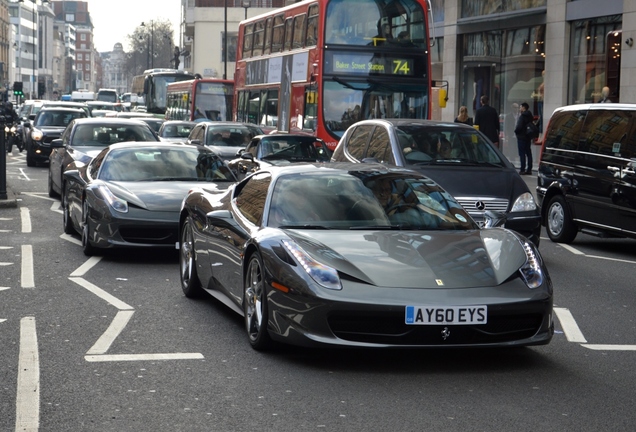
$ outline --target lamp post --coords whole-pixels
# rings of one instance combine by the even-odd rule
[[[147,68],[154,68],[154,21],[152,20],[150,21],[151,27],[150,34],[146,37],[148,37],[148,45],[147,64]],[[140,26],[145,27],[145,23],[143,21]],[[150,67],[149,65],[150,62]]]
[[[223,79],[227,79],[227,0],[224,0],[224,34],[223,41],[224,45],[223,50],[223,58],[224,68]]]
[[[245,12],[244,19],[247,19],[247,9],[251,7],[251,1],[249,0],[244,0],[242,3],[242,7],[244,8]]]

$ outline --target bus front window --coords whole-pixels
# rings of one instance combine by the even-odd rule
[[[336,136],[341,137],[345,130],[359,120],[364,120],[374,118],[410,118],[425,119],[427,114],[427,91],[420,86],[402,85],[395,85],[387,83],[348,82],[338,79],[338,81],[324,82],[323,110],[325,126]]]
[[[375,46],[386,45],[397,46],[401,45],[412,47],[427,48],[428,42],[425,29],[426,25],[425,14],[422,6],[423,2],[415,0],[394,0],[388,3],[378,2],[374,0],[331,0],[328,4],[325,31],[325,40],[327,44],[341,44],[351,46]]]

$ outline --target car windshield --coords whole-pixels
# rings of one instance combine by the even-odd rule
[[[157,141],[157,139],[152,133],[146,125],[115,125],[93,124],[77,125],[71,139],[71,146],[105,147],[118,142],[129,141]]]
[[[53,127],[66,127],[73,119],[87,117],[84,113],[80,111],[51,111],[48,110],[44,111],[40,111],[35,122],[36,127],[48,126]]]
[[[237,127],[223,126],[217,127],[209,127],[206,136],[206,145],[232,147],[246,147],[251,138],[262,133],[258,128],[242,126]]]
[[[169,147],[127,148],[113,149],[104,160],[98,176],[100,180],[115,181],[213,181],[218,182],[235,181],[235,177],[225,163],[211,151],[205,151],[196,147],[185,146],[180,148]]]
[[[182,124],[171,124],[169,125],[164,125],[161,133],[163,138],[187,138],[189,135],[194,125]]]
[[[324,161],[326,162],[330,160],[330,155],[326,146],[321,142],[312,137],[276,137],[272,138],[266,137],[261,140],[260,147],[260,158],[264,160],[286,160],[291,162],[304,161]]]
[[[419,165],[435,163],[465,163],[483,165],[504,166],[503,162],[494,149],[478,131],[472,128],[446,127],[436,127],[412,125],[399,125],[397,129],[397,134],[407,165]]]
[[[298,174],[283,176],[277,180],[272,193],[267,225],[272,227],[291,228],[360,229],[456,230],[477,229],[477,225],[459,204],[435,183],[424,177],[414,176],[409,173],[352,171],[348,173]]]

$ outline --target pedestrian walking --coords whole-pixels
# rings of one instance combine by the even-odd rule
[[[533,161],[531,149],[531,138],[527,136],[527,128],[528,124],[534,121],[534,117],[529,109],[529,105],[524,101],[520,106],[520,114],[518,117],[514,132],[517,140],[519,157],[520,159],[520,175],[532,175],[532,171]]]
[[[499,135],[500,129],[499,116],[495,108],[489,105],[489,96],[483,95],[480,100],[482,106],[475,112],[474,125],[478,126],[480,131],[496,146],[499,147]]]

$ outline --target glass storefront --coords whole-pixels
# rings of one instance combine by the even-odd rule
[[[568,99],[570,104],[579,103],[594,103],[600,100],[603,87],[608,86],[610,91],[610,101],[619,102],[621,35],[622,22],[620,15],[608,16],[571,22],[572,33],[570,71],[569,69],[570,83]]]
[[[514,126],[518,112],[518,106],[524,102],[528,103],[532,112],[541,122],[543,114],[543,75],[545,60],[545,25],[466,34],[461,37],[462,57],[462,79],[459,104],[468,107],[469,115],[474,118],[475,112],[480,106],[480,97],[485,94],[489,97],[490,103],[500,114],[502,133],[500,143],[505,155],[513,162],[518,158],[517,144],[514,138]]]

